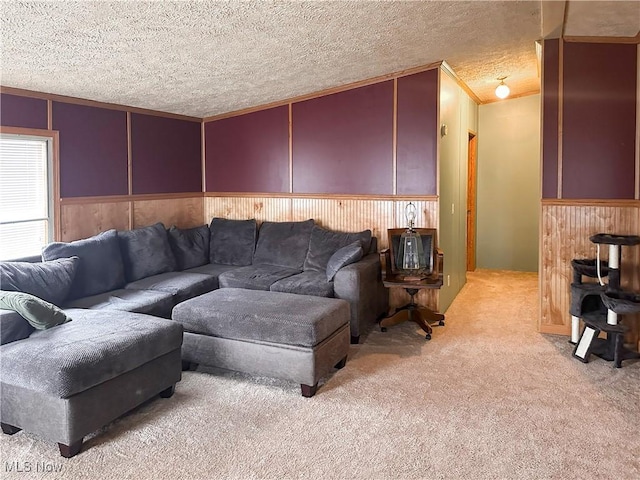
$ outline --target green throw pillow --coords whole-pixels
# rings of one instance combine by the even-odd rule
[[[11,310],[18,313],[30,323],[35,329],[42,330],[71,321],[71,319],[60,309],[54,305],[30,294],[20,292],[0,291],[0,309]]]

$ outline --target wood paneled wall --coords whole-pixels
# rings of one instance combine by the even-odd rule
[[[569,335],[571,330],[571,317],[569,313],[570,297],[570,287],[572,276],[571,260],[575,258],[596,258],[596,245],[589,240],[590,236],[599,233],[607,233],[640,235],[640,201],[583,203],[564,201],[543,201],[541,217],[541,242],[540,289],[541,311],[539,330],[544,333],[564,334]],[[621,277],[623,287],[636,292],[640,291],[640,246],[630,247],[622,246],[622,268]],[[637,344],[640,339],[640,320],[629,322],[633,329],[627,340]],[[601,258],[606,259],[608,255],[608,248],[601,248]]]
[[[205,197],[204,207],[205,221],[210,222],[211,218],[216,217],[235,219],[245,219],[254,218],[260,221],[300,221],[312,218],[321,226],[335,230],[352,232],[371,229],[373,235],[377,237],[379,249],[387,247],[387,229],[406,226],[404,211],[408,201],[414,202],[418,210],[417,226],[438,228],[438,201],[436,197],[409,198],[395,197],[373,198],[366,196],[361,197],[347,196],[320,197],[287,195],[283,196],[262,196],[258,195],[236,196],[217,196],[210,194]],[[438,305],[438,292],[423,290],[417,297],[419,303],[437,309]],[[399,289],[391,289],[390,294],[391,306],[398,306],[407,303],[409,298],[405,292]]]
[[[124,230],[150,225],[161,221],[168,229],[172,224],[184,229],[204,224],[203,198],[201,193],[195,193],[190,196],[149,196],[91,197],[72,199],[62,199],[61,204],[61,241],[67,242],[91,236],[109,229]]]

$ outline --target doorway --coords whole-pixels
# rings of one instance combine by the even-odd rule
[[[475,271],[476,267],[476,211],[477,189],[477,134],[470,132],[468,134],[468,158],[467,181],[467,206],[466,229],[467,232],[466,255],[467,260],[466,265],[466,271]]]

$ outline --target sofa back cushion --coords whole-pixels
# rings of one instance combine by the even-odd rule
[[[119,231],[117,235],[121,249],[125,275],[127,282],[131,282],[157,274],[174,271],[176,267],[176,260],[170,246],[166,229],[161,222],[150,226],[126,231]]]
[[[263,222],[259,230],[257,243],[253,264],[267,264],[286,267],[301,270],[303,266],[307,253],[312,230],[315,223],[313,219],[299,222]]]
[[[340,232],[328,230],[318,226],[315,226],[312,231],[309,245],[309,249],[304,264],[304,270],[326,271],[329,260],[335,252],[342,248],[355,242],[359,242],[362,246],[363,252],[369,252],[371,247],[372,239],[371,230],[366,230],[361,232],[353,233]]]
[[[68,298],[75,299],[97,294],[120,288],[125,285],[124,267],[118,241],[116,230],[109,230],[92,237],[67,243],[55,242],[44,247],[42,254],[44,260],[48,261],[75,256],[80,258]]]
[[[58,306],[62,305],[68,296],[80,261],[78,257],[56,259],[48,262],[31,263],[27,262],[0,262],[0,286],[2,290],[28,293]]]
[[[255,219],[245,220],[235,220],[220,218],[213,218],[210,225],[210,250],[209,257],[210,263],[217,264],[239,266],[251,266],[256,244],[257,224]]]
[[[209,263],[209,255],[210,229],[206,224],[198,227],[187,229],[182,229],[172,226],[168,231],[168,238],[174,255],[176,260],[178,270],[184,270],[204,265]]]

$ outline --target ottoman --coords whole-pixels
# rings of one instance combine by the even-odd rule
[[[349,304],[344,300],[276,292],[233,288],[223,288],[204,294],[181,303],[173,308],[172,319],[181,323],[185,332],[182,350],[183,368],[198,364],[289,380],[300,383],[303,397],[312,397],[316,392],[319,379],[331,371],[333,367],[342,368],[346,363],[350,340],[349,320],[350,314]]]
[[[27,338],[0,346],[0,394],[2,399],[0,413],[2,432],[13,435],[22,429],[58,444],[62,456],[71,457],[80,452],[84,436],[95,431],[154,396],[169,397],[173,394],[175,385],[181,378],[181,358],[182,328],[174,322],[142,314],[117,311],[69,309],[67,313],[73,321],[49,329],[36,331]]]

